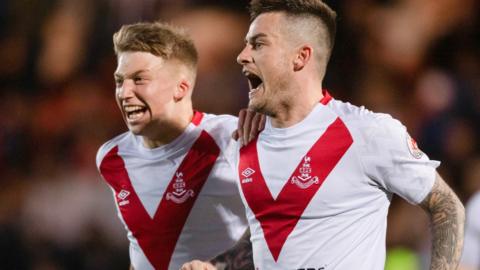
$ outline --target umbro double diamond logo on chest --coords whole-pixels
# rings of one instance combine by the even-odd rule
[[[127,204],[129,204],[129,200],[126,200],[126,199],[130,194],[130,192],[124,189],[122,189],[117,195],[118,200],[118,204],[119,206],[123,206]]]
[[[246,178],[243,178],[241,181],[242,184],[249,183],[253,182],[253,179],[249,177],[251,176],[255,173],[255,169],[254,171],[253,169],[248,167],[249,168],[247,168],[241,172],[241,175]]]

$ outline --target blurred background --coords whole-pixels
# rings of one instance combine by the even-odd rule
[[[95,152],[103,142],[126,130],[115,104],[113,74],[117,63],[112,49],[112,35],[122,24],[161,19],[186,27],[195,41],[200,57],[198,82],[194,94],[195,107],[206,112],[235,114],[247,104],[247,82],[235,60],[242,47],[249,21],[246,9],[248,1],[140,0],[1,0],[0,7],[0,269],[25,269],[46,270],[69,269],[127,269],[129,264],[126,234],[116,215],[111,192],[100,178],[95,166]],[[366,106],[371,110],[389,113],[404,123],[423,151],[433,159],[443,161],[439,170],[465,203],[480,186],[479,118],[480,114],[480,3],[475,0],[339,0],[326,2],[337,11],[339,28],[335,48],[324,85],[335,98]],[[428,220],[423,211],[398,199],[393,200],[389,217],[387,244],[390,253],[387,269],[425,269],[429,254]]]

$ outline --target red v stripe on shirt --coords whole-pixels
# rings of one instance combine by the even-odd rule
[[[220,150],[211,136],[203,130],[178,168],[168,186],[152,220],[138,197],[131,183],[124,161],[118,154],[118,146],[114,147],[105,157],[100,166],[100,172],[107,182],[113,187],[118,205],[123,218],[129,229],[137,240],[144,253],[155,269],[163,270],[168,268],[172,255],[181,232],[191,210],[219,155]],[[166,179],[158,179],[163,182]]]
[[[353,143],[352,137],[347,128],[338,117],[326,130],[307,153],[289,178],[276,199],[273,198],[261,172],[258,157],[256,140],[241,149],[240,154],[239,172],[242,190],[248,205],[261,225],[268,246],[275,261],[277,261],[282,248],[289,235],[293,230],[311,200],[327,177]]]

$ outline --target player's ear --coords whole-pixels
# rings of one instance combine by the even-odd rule
[[[184,79],[183,78],[177,86],[174,93],[174,99],[176,102],[181,101],[184,97],[188,95],[189,91],[191,91],[191,84],[188,80]]]
[[[297,52],[293,61],[293,65],[294,71],[299,71],[303,69],[308,63],[311,60],[313,52],[313,48],[307,45],[304,45],[299,48],[298,48]]]

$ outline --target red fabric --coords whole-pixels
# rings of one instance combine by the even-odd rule
[[[240,150],[240,156],[239,173],[241,181],[241,188],[248,205],[255,215],[256,219],[260,222],[266,241],[275,261],[277,261],[280,253],[284,244],[308,205],[327,177],[337,164],[352,144],[353,140],[347,128],[338,117],[327,129],[323,134],[306,154],[293,173],[287,180],[281,180],[286,182],[281,191],[276,199],[273,198],[262,174],[258,159],[257,144],[257,140],[253,141]],[[305,161],[306,157],[310,158],[309,162],[311,170],[310,175],[318,177],[318,182],[306,188],[301,188],[294,183],[293,177],[301,174],[300,170]]]
[[[118,154],[118,146],[113,148],[105,157],[100,166],[100,171],[105,180],[112,186],[115,191],[118,205],[123,218],[129,229],[137,240],[147,258],[155,269],[163,270],[168,268],[175,246],[190,212],[219,155],[220,150],[211,136],[203,130],[200,135],[176,171],[165,192],[153,219],[148,214],[137,195],[131,183],[124,161]],[[184,191],[191,190],[186,201],[179,203],[167,198],[167,194],[178,193],[177,173],[182,173],[183,182],[185,187]],[[162,182],[167,179],[157,179]]]

